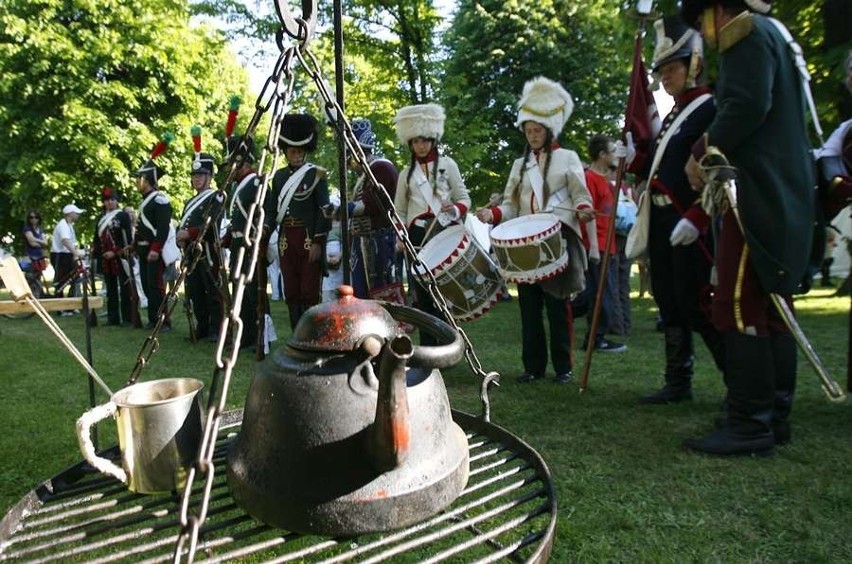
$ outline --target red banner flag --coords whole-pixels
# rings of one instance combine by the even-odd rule
[[[642,170],[646,165],[653,151],[653,143],[661,128],[661,122],[653,95],[649,89],[648,74],[642,59],[641,34],[637,34],[634,52],[629,94],[625,119],[624,133],[631,133],[636,150],[636,155],[629,168],[630,172]]]

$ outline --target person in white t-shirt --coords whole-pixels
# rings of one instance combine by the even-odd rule
[[[73,225],[84,210],[72,204],[68,204],[63,209],[63,218],[59,221],[54,229],[51,245],[51,261],[55,270],[54,283],[56,297],[62,297],[64,292],[61,288],[74,274],[77,260],[82,259],[82,254],[78,247],[76,236]],[[73,289],[70,295],[75,295]]]

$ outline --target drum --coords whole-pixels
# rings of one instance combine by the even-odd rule
[[[498,270],[507,281],[518,283],[534,283],[553,277],[568,267],[568,257],[565,240],[561,234],[561,223],[555,215],[547,213],[524,215],[494,227],[491,232],[492,249],[499,265]]]
[[[435,278],[441,293],[447,301],[454,319],[461,322],[471,320],[483,314],[497,302],[500,297],[502,283],[496,267],[490,258],[472,239],[462,225],[455,225],[447,228],[436,235],[420,250],[418,256]]]

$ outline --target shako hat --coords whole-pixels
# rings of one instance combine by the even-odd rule
[[[157,186],[158,180],[166,175],[165,170],[158,166],[155,160],[161,153],[165,151],[168,146],[174,139],[174,134],[170,132],[166,132],[154,148],[149,157],[134,173],[134,177],[145,177],[151,186]]]
[[[208,174],[212,176],[214,174],[215,160],[212,155],[205,153],[198,153],[193,160],[191,167],[191,174]]]
[[[278,141],[282,150],[291,147],[303,148],[307,152],[311,152],[315,150],[317,145],[317,120],[309,114],[286,114],[283,118]]]
[[[367,119],[356,119],[352,121],[351,127],[354,135],[359,144],[362,148],[371,150],[375,147],[376,141],[376,136],[372,129],[372,123]]]
[[[226,169],[229,163],[232,159],[236,161],[237,167],[241,166],[243,162],[250,163],[255,162],[254,149],[254,141],[252,137],[243,139],[243,137],[234,133],[241,103],[241,97],[234,95],[230,97],[229,108],[225,129],[225,150],[226,154],[225,161],[221,166]]]
[[[680,14],[685,23],[694,28],[698,28],[698,19],[704,10],[717,4],[720,0],[682,0]],[[771,10],[772,0],[743,0],[751,12],[767,15]]]
[[[225,162],[220,166],[227,167],[230,159],[235,158],[239,161],[238,166],[243,161],[252,164],[255,160],[254,152],[255,146],[253,138],[244,138],[239,135],[231,135],[226,138],[225,142],[226,158]],[[244,148],[240,151],[243,140],[245,143]]]
[[[201,128],[198,124],[191,127],[191,133],[193,141],[194,154],[190,174],[208,174],[212,176],[214,172],[214,156],[202,152]]]
[[[443,107],[437,104],[421,104],[401,108],[394,119],[398,139],[402,144],[406,145],[413,139],[418,137],[440,141],[444,131],[445,113]]]
[[[543,76],[539,76],[525,83],[518,106],[518,114],[516,122],[517,127],[522,128],[525,121],[534,121],[548,128],[552,133],[554,138],[558,137],[573,111],[574,104],[571,96],[560,84]]]

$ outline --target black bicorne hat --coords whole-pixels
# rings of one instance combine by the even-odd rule
[[[686,25],[683,19],[675,16],[669,16],[653,22],[656,34],[656,42],[653,61],[651,69],[654,73],[665,64],[678,59],[689,59],[694,54],[702,54],[702,41],[698,32]]]
[[[289,147],[295,147],[302,148],[307,152],[311,152],[315,150],[317,146],[317,120],[309,114],[286,114],[282,121],[281,130],[278,140],[280,148],[283,150]]]

